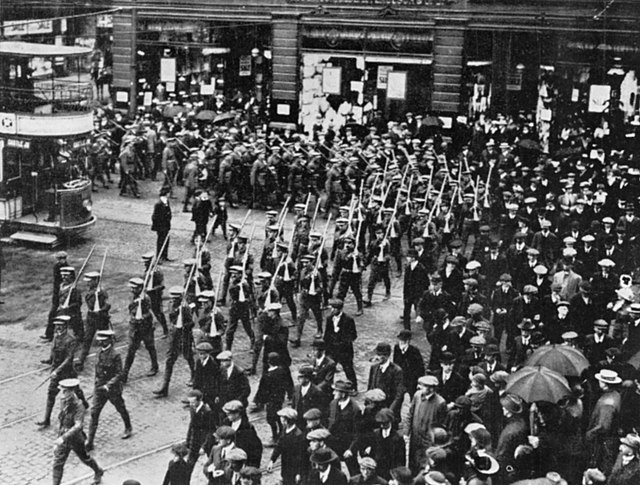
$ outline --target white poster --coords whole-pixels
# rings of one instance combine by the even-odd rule
[[[611,93],[611,87],[607,85],[591,85],[589,94],[588,111],[592,113],[602,113],[609,108],[609,104]]]
[[[393,71],[393,66],[379,65],[377,72],[377,83],[376,85],[377,89],[387,89],[388,75],[389,72]]]
[[[239,61],[239,76],[244,77],[251,76],[252,66],[252,59],[250,55],[243,55],[245,56],[240,56]]]
[[[144,92],[143,97],[143,106],[151,106],[152,104],[152,92],[146,91],[148,92]]]
[[[176,58],[161,58],[160,63],[160,82],[175,82],[176,78]]]
[[[341,81],[342,67],[325,67],[322,72],[322,89],[323,93],[328,94],[341,94]]]
[[[388,74],[387,99],[404,100],[406,96],[406,88],[407,72],[401,71],[390,71]]]

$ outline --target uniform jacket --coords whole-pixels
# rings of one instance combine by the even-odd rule
[[[61,437],[65,443],[81,440],[84,442],[83,424],[86,410],[83,404],[75,394],[72,394],[61,401],[61,407],[59,415],[59,424],[58,437]]]
[[[122,390],[121,378],[123,366],[121,357],[115,349],[113,344],[106,350],[101,350],[99,351],[95,369],[95,387],[98,388],[107,385],[111,392],[121,392]]]

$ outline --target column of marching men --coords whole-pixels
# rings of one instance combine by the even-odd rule
[[[640,349],[640,308],[633,287],[640,229],[634,200],[619,204],[588,191],[599,180],[543,161],[534,167],[515,166],[522,179],[508,174],[514,159],[490,155],[475,179],[469,173],[466,156],[454,160],[436,156],[429,175],[424,175],[409,154],[405,166],[380,157],[348,198],[337,194],[328,176],[325,208],[315,194],[288,198],[280,211],[266,210],[265,241],[258,263],[255,257],[255,225],[248,227],[249,211],[242,221],[226,224],[226,213],[210,205],[211,225],[196,222],[194,257],[184,260],[184,284],[167,290],[171,302],[166,322],[162,306],[164,286],[159,264],[168,258],[172,187],[163,188],[152,219],[159,240],[155,251],[143,257],[146,269],[128,282],[133,296],[129,305],[129,345],[124,363],[114,348],[107,293],[101,286],[102,271],[84,271],[91,253],[77,272],[60,252],[54,271],[54,297],[45,339],[53,341],[47,407],[40,425],[48,427],[57,390],[63,388],[60,436],[54,466],[54,483],[60,483],[64,462],[71,449],[94,470],[97,484],[103,473],[90,455],[101,409],[110,400],[124,419],[124,440],[132,436],[132,426],[121,394],[141,341],[151,356],[150,377],[160,372],[153,331],[159,325],[169,339],[162,384],[153,394],[159,398],[168,397],[173,367],[182,354],[190,370],[190,423],[185,446],[176,446],[166,483],[187,483],[201,454],[207,455],[203,471],[211,484],[260,483],[264,439],[273,448],[266,470],[280,459],[283,484],[426,483],[506,484],[541,476],[553,483],[603,483],[625,475],[640,477],[640,375],[629,361]],[[580,349],[590,362],[588,370],[568,380],[572,388],[561,401],[536,406],[505,390],[511,374],[524,366],[534,350],[551,343]],[[366,318],[365,308],[382,308],[391,295],[393,268],[403,280],[402,312],[395,346],[383,341],[375,347],[367,383],[358,383],[354,365],[357,323],[344,307],[353,294],[356,317]],[[83,408],[89,406],[77,382],[95,333],[99,345],[88,437],[82,431]],[[221,273],[214,276],[207,242],[221,223],[227,246]],[[243,370],[234,360],[232,346],[240,322],[250,342],[251,367]],[[258,436],[247,414],[264,409],[272,440]],[[309,362],[292,372],[289,349],[310,346]],[[86,319],[78,283],[82,276],[88,282]],[[373,302],[377,283],[385,284],[384,298]],[[248,376],[261,375],[253,397]],[[310,312],[315,324],[311,332],[303,332]],[[333,223],[332,199],[341,200]],[[294,227],[287,227],[289,208],[293,210]],[[335,379],[338,364],[346,377]],[[363,407],[353,398],[363,392]],[[417,347],[429,348],[427,360]],[[208,198],[201,190],[196,204]],[[401,413],[407,393],[409,408]],[[536,184],[527,185],[534,171]],[[367,270],[366,298],[362,293]]]

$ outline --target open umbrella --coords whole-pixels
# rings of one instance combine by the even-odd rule
[[[540,401],[556,403],[570,393],[570,387],[565,377],[545,367],[538,366],[534,367],[527,366],[510,375],[507,380],[506,392],[517,395],[527,402],[532,403]]]
[[[584,370],[588,368],[590,364],[581,351],[567,345],[558,345],[555,344],[543,346],[534,351],[525,364],[528,366],[540,366],[545,367],[564,376],[580,376]]]
[[[209,110],[201,110],[203,111],[198,112],[196,116],[195,117],[196,120],[205,121],[209,121],[213,120],[216,116],[216,112]]]
[[[237,113],[233,112],[227,112],[218,115],[213,119],[213,123],[215,124],[224,122],[235,119]]]

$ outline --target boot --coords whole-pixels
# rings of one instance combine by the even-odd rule
[[[386,292],[384,299],[385,301],[390,299],[391,297],[391,293],[390,289],[387,289]]]
[[[372,295],[368,293],[367,298],[363,303],[365,308],[366,307],[368,308],[372,307],[372,301],[371,303]]]
[[[104,474],[104,470],[99,467],[96,461],[92,458],[91,457],[90,462],[87,462],[87,465],[91,467],[94,471],[94,477],[92,483],[92,485],[97,485],[101,483],[102,477]]]
[[[163,380],[163,384],[160,389],[152,391],[156,398],[163,398],[168,396],[168,389],[172,373],[172,369],[166,366]]]
[[[158,373],[159,369],[157,357],[157,352],[154,346],[148,350],[151,362],[151,369],[149,373],[147,373],[148,378],[149,377],[154,376]]]
[[[46,405],[45,414],[43,420],[36,422],[36,425],[45,428],[50,426],[50,420],[54,403],[54,400],[48,398],[47,401]]]

